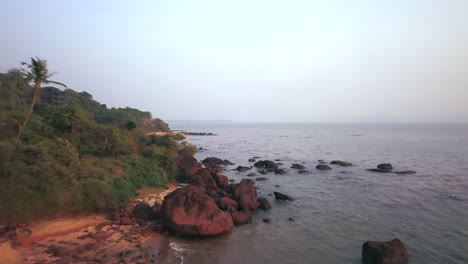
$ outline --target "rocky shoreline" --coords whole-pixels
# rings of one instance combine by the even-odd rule
[[[143,189],[140,196],[130,202],[124,207],[110,213],[106,216],[98,215],[74,218],[33,225],[29,228],[22,226],[8,226],[0,228],[0,247],[3,253],[0,259],[0,263],[25,263],[29,264],[52,263],[62,264],[73,263],[155,263],[167,256],[168,240],[170,236],[189,237],[202,237],[218,235],[230,231],[234,226],[251,223],[254,210],[268,210],[273,208],[267,198],[257,196],[255,181],[245,178],[236,184],[220,173],[225,167],[234,163],[214,157],[205,158],[200,164],[192,155],[186,155],[179,160],[180,173],[176,179],[182,184],[172,185],[166,190],[160,189],[157,193]],[[363,244],[362,255],[363,264],[388,263],[393,264],[404,263],[408,258],[407,249],[401,241],[396,239],[388,242],[367,241]],[[253,166],[238,166],[235,170],[245,173],[255,167],[260,174],[274,173],[279,175],[288,173],[287,169],[280,167],[282,163],[269,160],[256,160],[260,157],[254,157],[247,161],[254,162]],[[393,167],[389,164],[381,164],[371,171],[382,172],[393,172]],[[294,201],[294,197],[278,192],[273,193],[275,200]],[[300,173],[310,173],[303,164],[293,163],[290,168]],[[323,161],[319,161],[316,170],[328,170],[333,169]],[[330,165],[345,166],[354,165],[344,161],[331,161]],[[268,177],[256,177],[256,181],[268,180]],[[262,220],[267,224],[272,222],[272,218],[266,218]],[[151,238],[151,245],[144,244]],[[256,176],[251,171],[247,176]]]

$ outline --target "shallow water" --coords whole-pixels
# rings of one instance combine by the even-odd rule
[[[251,166],[247,159],[256,156],[271,160],[280,159],[288,171],[286,175],[267,174],[269,180],[257,183],[259,197],[266,197],[272,204],[273,210],[256,212],[252,223],[234,228],[230,233],[215,238],[190,240],[171,238],[171,247],[175,249],[177,257],[166,259],[167,263],[361,263],[361,245],[367,240],[388,240],[399,238],[407,245],[410,255],[410,263],[468,263],[468,124],[255,124],[234,124],[218,125],[172,124],[171,129],[183,129],[194,132],[214,132],[218,136],[188,136],[188,142],[204,148],[195,157],[200,160],[210,156],[229,159],[237,165],[228,166],[224,174],[238,182],[256,169],[242,173],[232,170],[239,165]],[[392,163],[395,170],[415,170],[417,174],[407,175],[385,174],[365,171],[383,162]],[[342,160],[356,164],[350,168],[333,165],[332,171],[319,171],[315,169],[319,159],[327,161]],[[276,190],[297,198],[294,202],[275,201],[269,194]],[[312,174],[299,174],[289,166],[296,162],[303,163]],[[273,222],[269,224],[261,222],[264,217],[271,217]],[[292,216],[296,221],[287,221]]]

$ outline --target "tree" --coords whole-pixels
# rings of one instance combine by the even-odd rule
[[[30,82],[34,83],[34,89],[32,101],[22,126],[19,129],[17,140],[19,141],[23,133],[25,128],[29,121],[32,115],[34,107],[38,97],[39,91],[43,83],[46,84],[50,83],[57,84],[62,86],[67,87],[65,84],[54,81],[48,79],[56,73],[49,73],[47,66],[47,61],[37,57],[35,58],[31,58],[31,63],[22,62],[20,63],[29,69],[22,69],[23,74],[25,74],[26,80]]]

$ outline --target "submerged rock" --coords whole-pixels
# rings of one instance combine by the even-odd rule
[[[204,193],[201,188],[194,186],[188,186],[177,190],[166,196],[162,204],[161,209],[163,224],[172,232],[179,236],[208,236],[217,235],[228,231],[233,227],[234,223],[230,214],[219,209],[213,198]]]
[[[393,166],[391,164],[387,163],[382,163],[384,164],[379,164],[377,167],[378,169],[390,171],[393,170]]]
[[[352,166],[353,164],[351,163],[339,160],[335,160],[329,163],[331,164],[343,166]]]
[[[272,219],[270,218],[265,218],[264,217],[263,222],[267,223],[271,223],[272,221]]]
[[[269,179],[265,177],[264,177],[258,177],[254,180],[259,181],[265,181]]]
[[[363,264],[402,264],[408,262],[408,252],[404,244],[398,239],[392,239],[394,240],[384,242],[374,241],[367,241],[363,244],[362,249],[362,260]]]
[[[256,162],[256,159],[254,158],[250,158],[249,157],[248,162]]]
[[[275,199],[279,200],[283,200],[294,201],[295,199],[285,194],[278,192],[273,192],[275,197]]]
[[[246,175],[250,177],[256,176],[256,174],[254,173],[250,173]]]
[[[299,170],[298,173],[301,174],[306,174],[310,173],[310,171],[306,169],[301,169],[303,170]]]
[[[329,170],[333,169],[329,166],[324,164],[319,164],[321,165],[317,165],[316,168],[316,169],[321,170]]]
[[[291,168],[295,169],[304,170],[305,168],[305,166],[301,164],[295,163],[293,164],[292,164]]]

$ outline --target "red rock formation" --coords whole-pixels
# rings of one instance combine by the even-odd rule
[[[201,188],[194,186],[187,186],[177,190],[166,196],[161,207],[161,211],[164,225],[172,232],[179,236],[206,236],[217,235],[228,231],[232,228],[234,223],[230,214],[220,210],[213,199],[203,192]]]

